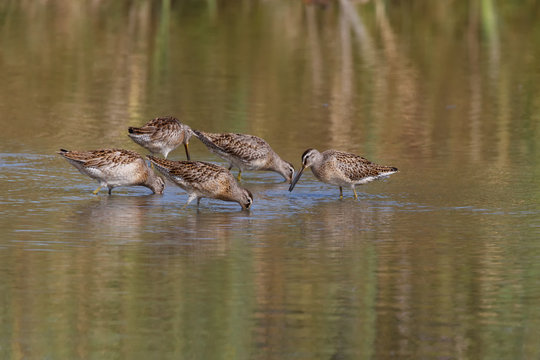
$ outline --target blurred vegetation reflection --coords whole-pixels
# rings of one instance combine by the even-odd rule
[[[3,120],[0,135],[0,186],[6,189],[0,200],[0,358],[59,358],[316,359],[423,358],[532,359],[540,356],[536,335],[540,330],[539,238],[540,162],[540,7],[537,1],[449,1],[320,0],[286,1],[5,0],[0,3],[0,106]],[[342,149],[404,169],[393,181],[367,186],[360,202],[337,201],[337,192],[307,179],[292,197],[278,181],[267,185],[261,175],[251,175],[245,183],[256,192],[254,211],[246,215],[212,203],[182,212],[176,203],[183,193],[169,186],[164,197],[143,196],[132,189],[113,197],[90,197],[85,193],[88,182],[51,156],[60,146],[83,149],[116,146],[139,151],[126,136],[127,126],[138,126],[160,115],[173,115],[193,127],[209,131],[251,133],[265,138],[282,157],[299,165],[301,153],[309,147]],[[201,144],[193,143],[194,158],[215,161]],[[170,153],[179,160],[183,152]]]

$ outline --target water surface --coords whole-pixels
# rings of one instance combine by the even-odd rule
[[[329,359],[418,358],[530,359],[540,357],[536,333],[540,332],[540,161],[540,72],[539,8],[535,2],[508,3],[488,0],[480,2],[287,1],[131,2],[95,1],[89,3],[57,0],[45,2],[6,2],[0,5],[0,108],[2,115],[0,151],[0,357],[8,359],[151,359]],[[251,212],[241,211],[239,205],[207,199],[183,209],[188,195],[170,183],[161,197],[144,188],[120,188],[92,196],[97,185],[54,153],[60,148],[81,149],[120,147],[145,153],[127,137],[127,128],[164,115],[174,115],[192,127],[208,131],[253,133],[266,139],[282,157],[298,167],[305,148],[333,148],[360,154],[375,162],[398,167],[401,171],[385,180],[359,187],[357,202],[349,189],[341,201],[338,188],[318,182],[308,170],[291,193],[278,174],[246,172],[242,184],[256,196]],[[193,158],[226,165],[194,138],[190,145]],[[176,160],[185,158],[182,148],[169,155]]]

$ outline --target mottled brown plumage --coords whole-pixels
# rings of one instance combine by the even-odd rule
[[[190,159],[188,148],[189,140],[193,133],[191,129],[188,125],[182,123],[177,119],[173,117],[162,117],[153,119],[140,128],[132,127],[128,127],[129,136],[133,141],[147,149],[153,154],[160,154],[166,158],[169,152],[173,150],[181,144],[184,144],[187,159]]]
[[[353,154],[335,150],[328,150],[321,153],[314,149],[307,149],[302,156],[302,169],[296,176],[292,182],[289,191],[293,190],[302,173],[309,166],[317,179],[325,183],[339,186],[340,190],[340,197],[342,197],[342,186],[350,186],[354,192],[355,200],[357,196],[355,189],[355,185],[368,183],[368,182],[388,176],[398,171],[398,169],[394,167],[375,164],[363,157]]]
[[[229,162],[229,170],[235,167],[239,168],[238,180],[240,179],[242,170],[250,170],[273,171],[278,173],[290,182],[294,174],[294,167],[289,163],[281,159],[265,140],[256,136],[244,134],[228,133],[211,133],[195,130],[193,130],[195,136],[205,144],[209,150]]]
[[[86,151],[70,151],[61,149],[58,153],[83,174],[97,180],[100,185],[94,192],[96,195],[102,187],[106,186],[111,194],[112,188],[120,186],[144,186],[149,188],[155,193],[162,194],[164,189],[164,181],[150,169],[143,158],[137,153],[132,151],[121,149],[105,149]]]
[[[230,201],[237,202],[244,209],[249,209],[253,201],[253,196],[247,189],[241,188],[236,180],[228,170],[220,166],[206,162],[196,161],[173,161],[157,158],[153,156],[146,156],[161,173],[188,193],[188,200],[185,207],[196,198],[199,206],[200,199],[204,197],[213,198],[225,201]]]

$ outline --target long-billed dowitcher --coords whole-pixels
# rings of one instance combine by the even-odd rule
[[[188,160],[190,159],[188,145],[190,138],[193,134],[191,128],[187,125],[182,123],[177,119],[173,117],[162,117],[151,120],[140,128],[134,127],[128,127],[129,136],[133,141],[147,149],[153,154],[160,154],[166,158],[169,152],[170,152],[183,143],[185,148],[186,156]]]
[[[101,188],[106,186],[110,195],[112,188],[120,186],[143,186],[147,187],[157,194],[162,194],[164,189],[164,181],[151,170],[144,159],[136,152],[120,149],[106,149],[87,151],[70,151],[61,149],[58,153],[83,174],[98,181],[99,187],[92,193],[97,194]]]
[[[310,167],[315,177],[322,182],[333,185],[339,186],[340,192],[340,198],[343,198],[342,186],[350,186],[353,190],[355,199],[359,199],[355,189],[355,185],[364,184],[377,179],[388,176],[398,171],[398,169],[394,167],[375,164],[360,156],[335,150],[327,150],[321,153],[314,149],[307,149],[302,156],[302,168],[295,177],[290,186],[288,191],[292,191],[306,168]]]
[[[280,157],[270,146],[266,141],[259,137],[245,134],[229,133],[211,133],[195,130],[193,130],[195,136],[205,144],[209,150],[229,162],[229,171],[234,167],[239,167],[238,180],[241,180],[241,176],[242,170],[252,170],[273,171],[278,173],[284,177],[288,182],[291,182],[294,174],[294,167],[290,163],[283,160]]]
[[[198,161],[172,161],[148,155],[147,157],[161,173],[188,193],[188,200],[184,208],[192,201],[197,199],[197,206],[200,202],[200,199],[204,197],[217,199],[225,201],[237,202],[244,209],[249,209],[253,201],[253,196],[249,190],[242,188],[228,170],[220,166],[214,164]]]

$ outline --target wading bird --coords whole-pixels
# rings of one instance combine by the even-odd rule
[[[398,169],[394,167],[375,164],[360,156],[335,150],[327,150],[321,153],[314,149],[307,149],[302,156],[302,169],[297,173],[288,190],[292,191],[306,168],[311,167],[312,172],[319,181],[329,184],[339,186],[341,199],[343,195],[342,187],[346,186],[352,188],[356,200],[358,197],[355,188],[356,185],[363,184],[388,176],[398,171]]]
[[[188,193],[188,200],[184,208],[191,202],[196,199],[198,206],[202,197],[212,198],[227,201],[236,202],[245,210],[249,209],[253,201],[253,196],[250,191],[241,187],[231,173],[226,169],[220,166],[214,164],[198,161],[172,161],[148,155],[147,157],[162,174]]]
[[[280,157],[270,146],[265,140],[256,136],[244,134],[228,133],[209,133],[197,130],[193,130],[195,136],[205,144],[209,150],[229,162],[229,171],[234,167],[239,167],[238,180],[241,180],[241,174],[243,170],[252,170],[271,171],[279,173],[286,181],[291,182],[294,174],[294,167],[290,163],[283,160]]]
[[[120,149],[106,149],[86,151],[70,151],[61,149],[58,153],[83,174],[98,181],[99,187],[92,193],[97,194],[102,187],[107,187],[110,195],[113,188],[121,186],[144,186],[150,189],[155,193],[162,194],[164,190],[164,181],[151,170],[144,159],[137,153],[132,151]]]
[[[140,128],[132,127],[128,127],[128,136],[136,143],[147,149],[153,154],[160,154],[165,158],[167,158],[168,153],[177,148],[180,144],[184,144],[187,159],[190,160],[188,145],[190,138],[193,134],[191,128],[187,125],[182,123],[177,119],[173,117],[162,117],[153,119]]]

